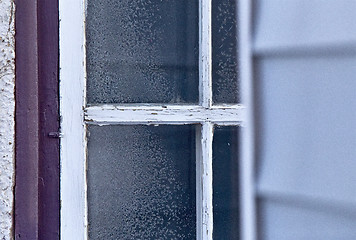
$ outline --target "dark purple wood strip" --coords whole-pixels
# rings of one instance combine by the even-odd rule
[[[24,1],[16,0],[16,121],[16,176],[15,199],[15,239],[44,239],[48,240],[59,239],[59,210],[60,206],[59,193],[59,139],[49,135],[50,132],[59,132],[58,83],[58,0],[30,0]]]
[[[39,164],[39,199],[40,203],[39,208],[39,233],[40,239],[52,240],[59,239],[59,221],[60,217],[59,212],[60,207],[59,192],[59,138],[51,137],[49,133],[59,131],[59,110],[58,87],[58,40],[59,36],[58,29],[58,0],[42,0],[38,2],[38,55],[39,61],[38,66],[39,72],[39,121],[40,127]]]
[[[14,217],[15,223],[15,239],[22,239],[31,240],[38,239],[38,197],[39,193],[38,184],[39,134],[38,116],[39,118],[38,105],[38,67],[37,54],[38,50],[37,46],[37,4],[36,0],[29,0],[25,1],[17,0],[16,3],[15,22],[16,34],[15,38],[16,44],[16,79],[15,83],[16,99],[16,114],[15,119],[16,123],[15,132],[15,167],[15,213]]]

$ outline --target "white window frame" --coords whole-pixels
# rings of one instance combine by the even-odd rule
[[[243,125],[241,144],[242,148],[240,172],[241,192],[241,234],[242,240],[255,240],[255,215],[253,179],[253,111],[243,106],[252,106],[252,74],[249,25],[250,13],[250,2],[246,0],[239,1],[239,57],[242,100],[245,104],[225,105],[212,105],[212,36],[211,21],[212,7],[211,0],[199,0],[199,105],[132,104],[128,105],[108,104],[86,107],[85,19],[85,0],[59,0],[60,32],[60,102],[61,124],[61,177],[60,186],[61,196],[61,240],[88,240],[86,168],[86,123],[102,125],[117,124],[201,124],[197,133],[197,163],[197,239],[211,240],[213,228],[212,150],[213,132],[214,125]]]

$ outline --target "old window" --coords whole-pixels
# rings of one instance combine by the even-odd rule
[[[239,213],[240,196],[238,160],[238,138],[246,109],[239,103],[238,70],[237,10],[235,1],[228,0],[220,1],[96,1],[76,2],[61,0],[60,4],[61,94],[62,135],[61,148],[61,239],[101,239],[148,238],[157,239],[163,236],[169,239],[219,239],[222,235],[236,240],[239,235]]]
[[[355,146],[354,81],[355,1],[304,1],[255,1],[252,16],[251,1],[239,0],[237,15],[232,2],[222,1],[185,3],[157,1],[106,3],[95,2],[99,8],[92,13],[94,2],[60,0],[61,34],[60,38],[61,68],[61,238],[67,239],[105,238],[138,238],[143,235],[162,238],[235,239],[240,235],[242,240],[267,239],[355,239],[354,166]],[[59,239],[58,145],[57,84],[57,1],[19,1],[16,5],[16,164],[15,238],[31,239]],[[235,69],[237,44],[232,40],[238,35],[239,72]],[[117,32],[112,23],[119,19],[125,22]],[[90,38],[89,25],[98,20]],[[257,118],[253,118],[253,99],[256,103]],[[121,49],[101,51],[103,46]],[[122,36],[130,37],[123,48]],[[143,43],[153,43],[143,49]],[[256,95],[252,99],[252,84]],[[170,16],[160,16],[168,11]],[[137,26],[140,32],[132,32]],[[237,24],[239,31],[232,30]]]

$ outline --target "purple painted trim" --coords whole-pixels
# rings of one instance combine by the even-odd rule
[[[60,143],[59,138],[51,138],[49,133],[59,131],[59,83],[58,79],[59,73],[59,31],[58,0],[42,0],[38,2],[38,27],[39,85],[39,107],[40,111],[39,120],[40,126],[39,165],[40,180],[39,187],[39,196],[41,204],[39,208],[39,233],[40,239],[52,240],[59,239],[60,217],[60,209],[59,178],[60,170],[59,149]]]
[[[18,0],[16,3],[15,22],[16,34],[15,39],[16,49],[16,74],[15,89],[16,93],[15,138],[15,211],[14,219],[15,221],[15,239],[24,239],[33,240],[38,239],[38,165],[39,138],[38,135],[39,130],[38,121],[38,84],[37,41],[37,5],[35,0],[24,1]]]
[[[37,239],[59,239],[59,139],[47,136],[51,132],[57,132],[59,128],[58,87],[58,0],[16,0],[16,11],[15,15],[16,33],[16,141],[15,149],[16,169],[14,229],[15,239],[24,239],[28,240]]]

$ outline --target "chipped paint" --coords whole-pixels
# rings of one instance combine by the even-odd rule
[[[235,105],[218,105],[207,108],[196,105],[174,105],[158,106],[152,105],[144,106],[140,105],[124,106],[110,105],[92,106],[85,109],[85,121],[88,123],[92,123],[105,125],[112,124],[191,124],[209,122],[221,125],[241,125],[244,120],[245,107],[241,105],[237,104]]]
[[[14,59],[15,55],[14,42],[14,2],[11,0],[2,0],[0,3],[0,239],[3,240],[12,239],[12,221],[13,199],[14,173],[14,112],[15,108],[14,89],[14,85],[15,79],[14,75],[15,65]]]
[[[86,151],[86,127],[120,124],[127,125],[134,125],[143,124],[157,126],[161,124],[183,125],[188,124],[197,124],[196,138],[202,140],[196,142],[197,169],[197,199],[201,199],[197,203],[197,240],[212,240],[213,229],[212,154],[213,129],[215,124],[224,125],[240,125],[244,122],[245,107],[239,104],[231,105],[212,105],[212,40],[211,17],[212,13],[211,0],[199,0],[199,94],[199,105],[178,104],[174,105],[134,104],[128,104],[124,106],[116,104],[93,104],[89,99],[89,105],[85,105],[86,87],[85,51],[85,32],[84,11],[85,7],[84,0],[78,1],[60,0],[59,10],[60,16],[60,85],[61,113],[62,121],[61,128],[63,135],[61,141],[61,239],[79,239],[84,240],[88,239],[87,230],[88,224],[87,220]]]
[[[87,232],[86,180],[86,134],[86,127],[83,121],[86,91],[85,48],[85,33],[84,18],[85,0],[76,1],[66,0],[60,0],[59,5],[60,31],[60,103],[61,127],[61,150],[60,154],[61,168],[61,180],[60,184],[61,204],[61,239],[65,240],[69,239],[84,240],[88,239]]]

